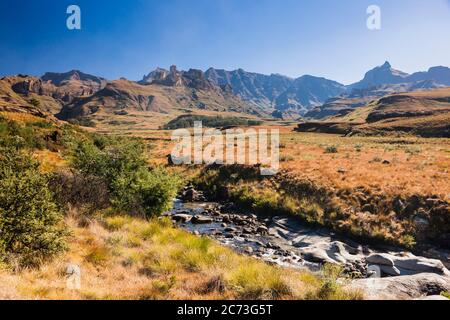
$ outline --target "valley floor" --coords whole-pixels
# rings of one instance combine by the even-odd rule
[[[293,132],[295,126],[265,126],[259,128],[280,129],[280,155],[281,169],[286,170],[294,174],[299,178],[313,181],[321,185],[341,189],[363,187],[389,194],[401,194],[405,195],[420,194],[436,195],[443,199],[450,200],[450,139],[444,138],[423,138],[412,136],[402,136],[366,137],[358,136],[350,137],[334,134]],[[148,140],[154,161],[167,164],[166,157],[174,146],[170,139],[170,131],[155,130],[142,133],[135,132],[130,134],[136,135]]]

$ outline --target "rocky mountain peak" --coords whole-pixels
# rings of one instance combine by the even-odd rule
[[[388,61],[384,61],[386,62],[381,66],[381,68],[386,69],[390,69],[392,67],[390,63]]]
[[[49,72],[45,73],[41,78],[43,82],[50,82],[55,85],[59,86],[68,81],[80,81],[91,82],[96,83],[102,86],[106,83],[106,79],[92,75],[84,73],[78,70],[73,70],[63,73]]]
[[[155,84],[169,86],[184,86],[200,90],[212,90],[216,88],[220,90],[219,86],[218,86],[207,78],[205,74],[202,70],[194,69],[190,69],[187,71],[179,71],[176,66],[177,65],[172,65],[168,71],[164,69],[159,68],[151,72],[146,76],[138,83],[143,84]]]
[[[391,65],[387,60],[383,65],[377,67],[367,72],[362,80],[356,83],[349,86],[350,89],[362,89],[374,87],[381,85],[388,84],[397,84],[405,82],[405,78],[410,75],[399,70],[393,69]]]

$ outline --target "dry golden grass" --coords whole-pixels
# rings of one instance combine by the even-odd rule
[[[283,163],[282,167],[303,178],[312,180],[324,185],[339,188],[346,188],[365,187],[388,194],[400,194],[407,195],[416,194],[439,195],[443,198],[450,199],[450,139],[399,138],[391,137],[354,137],[346,138],[335,135],[307,133],[287,133],[282,139],[284,145],[280,155],[290,155],[294,160]],[[326,148],[334,145],[337,149],[337,153],[326,153]]]
[[[126,216],[113,216],[100,219],[102,222],[93,221],[88,227],[83,228],[79,226],[75,218],[67,218],[66,222],[71,227],[70,248],[67,253],[38,270],[24,270],[14,273],[6,271],[0,272],[0,297],[7,299],[191,299],[225,299],[244,298],[297,299],[317,297],[328,279],[326,274],[321,278],[310,273],[282,269],[268,265],[255,259],[241,256],[209,239],[191,235],[179,229],[173,228],[168,221],[145,221]],[[81,269],[81,290],[72,290],[67,288],[65,271],[68,263],[80,265]],[[359,291],[348,291],[337,285],[324,299],[358,299],[362,297]]]
[[[25,113],[14,112],[10,112],[2,111],[1,113],[0,111],[0,116],[4,117],[6,119],[12,120],[21,123],[26,123],[41,122],[43,119],[40,117],[35,116],[31,114]]]
[[[390,195],[410,195],[415,194],[438,195],[442,198],[450,200],[450,139],[440,138],[399,137],[392,136],[380,137],[345,137],[330,134],[293,132],[293,126],[260,126],[266,129],[276,128],[280,130],[280,162],[281,169],[290,171],[302,179],[310,180],[325,187],[340,188],[350,188],[363,187]],[[147,137],[150,148],[150,158],[153,163],[163,164],[167,163],[166,157],[171,151],[174,145],[170,138],[170,131],[163,131],[159,130],[148,133]],[[336,147],[337,153],[326,152],[329,147]]]
[[[40,170],[43,172],[53,172],[55,171],[59,168],[66,167],[68,164],[67,160],[63,159],[62,155],[58,152],[53,152],[46,149],[42,150],[38,150],[34,151],[33,156],[35,159],[39,161],[40,165]]]

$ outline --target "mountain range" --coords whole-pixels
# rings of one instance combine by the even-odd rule
[[[34,77],[22,75],[3,77],[0,81],[0,108],[8,106],[19,105],[31,107],[38,105],[41,110],[51,113],[64,120],[112,114],[127,114],[135,112],[150,112],[167,115],[188,113],[200,110],[215,112],[227,112],[242,113],[258,117],[271,117],[296,119],[303,117],[318,119],[357,108],[378,97],[396,93],[429,90],[450,85],[450,68],[440,66],[431,68],[427,71],[410,74],[392,68],[388,61],[383,64],[367,72],[362,80],[347,86],[333,80],[307,75],[295,79],[278,74],[267,75],[245,71],[241,69],[232,71],[210,68],[204,72],[196,69],[181,72],[174,65],[168,70],[161,68],[151,71],[139,81],[131,81],[123,78],[112,81],[75,70],[64,73],[49,72],[40,77]]]

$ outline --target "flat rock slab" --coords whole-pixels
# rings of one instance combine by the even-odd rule
[[[411,275],[419,273],[434,273],[442,275],[446,275],[450,276],[450,272],[445,267],[443,263],[439,260],[435,259],[431,259],[423,257],[419,257],[409,253],[402,256],[398,256],[393,254],[385,253],[376,253],[378,254],[373,254],[367,257],[366,261],[370,264],[393,268],[394,267],[400,271],[400,275]]]
[[[375,278],[354,280],[350,287],[354,289],[359,289],[363,291],[366,299],[373,300],[397,300],[420,299],[430,296],[434,296],[438,295],[442,292],[450,292],[450,277],[438,275],[433,273],[421,273],[421,274],[383,278]]]

